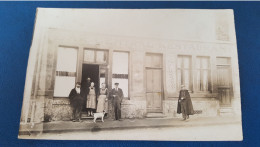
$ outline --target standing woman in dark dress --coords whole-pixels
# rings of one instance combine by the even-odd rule
[[[189,119],[189,115],[193,115],[194,113],[192,102],[190,96],[190,95],[187,89],[186,90],[184,85],[181,85],[181,89],[179,95],[177,110],[178,115],[179,114],[182,113],[183,119],[184,120],[185,120]]]

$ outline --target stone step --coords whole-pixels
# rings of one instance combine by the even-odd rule
[[[147,113],[146,117],[149,118],[162,118],[167,117],[162,113]]]
[[[230,107],[222,107],[224,108],[220,108],[219,111],[220,116],[231,116],[235,113],[233,113],[233,109]]]
[[[95,117],[91,116],[88,116],[88,113],[84,112],[82,113],[81,114],[81,118],[84,119],[93,119]]]

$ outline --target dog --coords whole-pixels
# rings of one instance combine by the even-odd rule
[[[104,122],[104,118],[103,120],[105,113],[105,111],[97,113],[92,113],[94,114],[94,118],[93,122],[96,123],[96,119],[99,118],[101,118],[102,122]]]

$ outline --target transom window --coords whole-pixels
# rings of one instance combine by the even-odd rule
[[[84,49],[84,62],[87,63],[105,64],[106,64],[108,59],[107,58],[108,52],[103,50],[98,50],[88,49]]]

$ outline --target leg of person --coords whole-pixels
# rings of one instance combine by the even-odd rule
[[[184,114],[185,118],[183,119],[187,120],[187,106],[186,102],[184,102],[184,106],[182,107],[184,107],[183,111],[184,109]]]
[[[118,120],[118,110],[116,102],[114,106],[115,119],[116,120]]]
[[[80,105],[79,110],[79,121],[81,121],[82,111],[82,105]]]
[[[93,109],[91,107],[90,114],[92,117],[93,115]]]
[[[79,121],[79,107],[74,108],[76,109],[75,114],[75,120],[78,121]]]
[[[119,121],[121,118],[121,105],[122,104],[118,103],[118,115]]]
[[[184,120],[186,120],[186,116],[184,103],[182,101],[181,103],[181,111],[183,119]]]
[[[72,121],[75,121],[76,113],[76,108],[74,107],[72,107]]]

